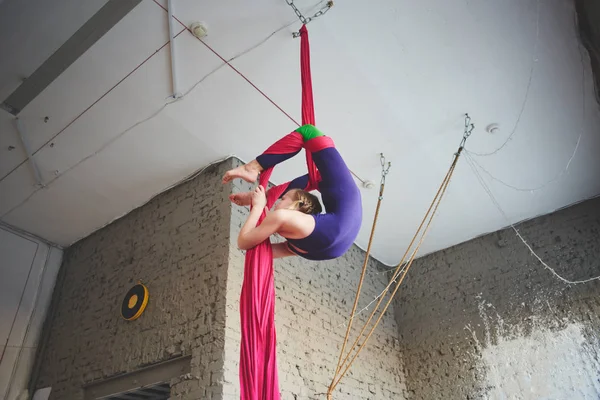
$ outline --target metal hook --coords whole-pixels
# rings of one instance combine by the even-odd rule
[[[472,122],[471,124],[471,119],[468,113],[465,113],[465,123],[463,135],[462,139],[459,146],[459,151],[463,148],[466,142],[466,141],[471,135],[475,127],[475,126]],[[458,151],[455,155],[455,156],[458,155]]]
[[[382,169],[382,174],[383,176],[387,175],[391,166],[391,162],[388,162],[387,164],[387,168],[385,168],[386,161],[383,153],[380,153],[380,161]]]

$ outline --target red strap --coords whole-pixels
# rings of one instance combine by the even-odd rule
[[[310,63],[310,49],[308,33],[306,26],[304,25],[300,28],[301,40],[301,48],[300,52],[301,66],[302,100],[302,124],[304,125],[309,124],[316,125],[313,100],[313,96]]]
[[[300,30],[301,40],[300,50],[301,68],[302,104],[302,124],[308,124],[315,125],[315,119],[312,84],[310,62],[310,52],[309,37],[306,25],[303,25]],[[307,168],[309,177],[309,181],[306,189],[307,191],[316,190],[321,179],[320,174],[312,159],[311,151],[305,148]],[[270,168],[261,172],[259,179],[259,184],[266,188],[268,187],[268,182],[274,168]],[[270,208],[274,202],[279,197],[274,194],[268,197],[267,207]],[[282,152],[290,152],[290,149],[278,149]],[[261,218],[259,223],[263,220]]]
[[[240,360],[239,368],[240,400],[280,400],[277,365],[276,346],[276,331],[274,319],[275,303],[275,294],[272,247],[268,239],[246,252],[244,268],[244,277],[240,297],[240,311],[241,333]]]
[[[331,137],[325,136],[320,136],[312,139],[305,143],[304,147],[306,151],[312,153],[317,152],[326,148],[336,147]]]
[[[302,100],[302,125],[307,124],[316,125],[314,109],[312,84],[310,62],[310,52],[309,37],[306,25],[303,25],[300,30],[301,40],[300,52],[301,66]],[[317,188],[320,180],[320,175],[313,161],[310,151],[305,151],[309,180],[307,190],[313,190]]]
[[[241,333],[239,375],[241,400],[280,400],[277,365],[276,348],[276,330],[274,321],[275,303],[275,293],[272,246],[269,237],[261,243],[245,252],[244,276],[240,296],[240,311]],[[261,172],[259,182],[263,187],[267,188],[273,167]],[[269,208],[273,205],[284,188],[280,190],[268,190],[267,195]],[[263,209],[257,225],[263,221],[267,213]]]

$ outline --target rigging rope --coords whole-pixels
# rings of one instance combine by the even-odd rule
[[[391,279],[384,290],[385,295],[381,296],[374,309],[344,358],[343,354],[348,340],[350,327],[349,322],[345,340],[340,353],[340,357],[336,371],[327,392],[327,399],[331,400],[336,387],[355,361],[358,355],[372,335],[392,301],[410,268],[419,249],[429,229],[434,216],[445,193],[459,158],[464,148],[466,141],[473,131],[474,125],[470,123],[470,118],[467,113],[465,116],[465,127],[462,140],[450,166],[429,208],[402,258],[398,264]],[[358,344],[382,302],[391,287],[391,285],[397,281],[396,285],[387,302],[365,338],[360,345]],[[412,253],[408,261],[405,263],[406,257],[416,240],[424,225],[425,227],[416,248]],[[365,261],[359,285],[360,290],[365,272],[367,262]],[[351,355],[356,348],[355,354],[350,358]],[[357,299],[360,294],[357,290]],[[355,303],[354,311],[358,300]]]

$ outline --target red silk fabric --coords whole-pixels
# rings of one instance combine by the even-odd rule
[[[243,282],[240,297],[241,341],[239,375],[241,400],[280,400],[276,356],[276,333],[274,320],[275,296],[272,246],[268,238],[253,248],[246,251]],[[300,30],[301,38],[302,115],[302,123],[315,125],[315,121],[311,78],[308,33],[305,25]],[[312,160],[311,152],[306,149],[306,157],[309,176],[308,190],[316,190],[320,179],[318,171]],[[270,209],[289,185],[285,184],[270,189],[267,193],[267,207]],[[259,184],[267,188],[273,167],[260,173]],[[286,153],[287,148],[273,148],[272,153]],[[257,224],[262,222],[267,215],[264,209]],[[302,143],[302,137],[298,134],[299,139]]]

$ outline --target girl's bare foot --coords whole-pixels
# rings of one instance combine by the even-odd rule
[[[223,183],[227,183],[236,178],[240,178],[248,182],[253,183],[257,180],[259,174],[262,170],[262,168],[255,159],[253,161],[247,164],[238,167],[228,171],[225,174],[222,181]]]
[[[229,195],[229,199],[234,203],[239,206],[247,206],[251,205],[251,192],[245,192],[243,193],[237,193]]]

